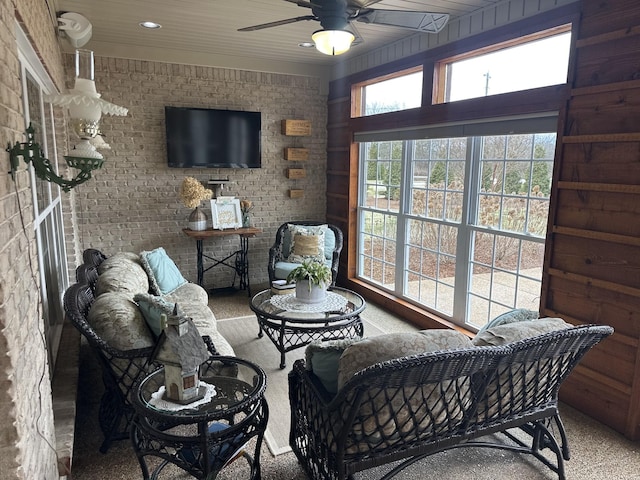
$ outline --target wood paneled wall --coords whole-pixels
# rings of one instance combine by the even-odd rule
[[[640,3],[636,0],[584,0],[582,4],[582,17],[578,31],[572,90],[564,114],[563,128],[559,133],[543,283],[541,310],[545,316],[560,316],[575,324],[594,323],[612,325],[616,333],[592,351],[564,384],[561,399],[633,439],[640,439]]]
[[[585,0],[579,4],[582,15],[578,21],[571,10],[550,12],[557,17],[564,15],[568,21],[580,22],[568,89],[541,89],[525,99],[518,92],[501,98],[521,113],[538,109],[563,108],[559,130],[540,310],[544,316],[559,316],[575,324],[594,323],[612,325],[617,332],[589,353],[564,385],[561,399],[633,439],[640,439],[640,2],[636,0]],[[354,279],[356,266],[357,148],[352,139],[354,132],[436,122],[471,119],[494,108],[490,98],[473,100],[459,106],[426,104],[408,114],[396,113],[373,119],[351,118],[351,84],[415,65],[410,59],[332,82],[330,90],[328,116],[327,219],[342,228],[345,238],[338,282],[362,293],[369,299],[403,316],[422,328],[442,327],[448,323],[427,312]],[[420,58],[427,72],[437,55],[428,51]],[[443,47],[442,55],[470,47],[459,43],[454,47]],[[529,27],[540,29],[545,20],[538,15]],[[498,40],[506,33],[495,29]],[[518,26],[519,31],[526,32],[528,27]]]

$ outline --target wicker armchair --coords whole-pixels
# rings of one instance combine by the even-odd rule
[[[269,251],[268,272],[270,282],[279,279],[284,279],[282,276],[278,277],[276,270],[276,263],[285,261],[290,252],[286,251],[286,236],[289,234],[288,229],[288,224],[313,226],[326,225],[334,233],[335,239],[335,245],[331,254],[330,266],[332,271],[332,286],[335,286],[338,272],[340,254],[343,247],[343,236],[342,232],[337,226],[329,224],[325,222],[309,221],[290,221],[280,226],[277,231],[275,241]]]
[[[404,460],[382,478],[390,478],[409,465],[429,455],[453,448],[469,446],[499,448],[532,455],[557,474],[561,480],[565,478],[564,463],[569,457],[566,434],[558,412],[558,391],[561,384],[589,349],[602,339],[613,333],[611,327],[590,325],[570,328],[499,346],[467,348],[420,354],[379,363],[359,371],[333,398],[324,388],[318,378],[305,368],[304,360],[298,360],[289,375],[289,394],[291,409],[290,445],[309,477],[315,479],[347,479],[357,472],[400,460]],[[526,442],[507,431],[516,427],[523,431]],[[551,429],[552,423],[561,438],[556,439]],[[547,449],[552,455],[543,456],[542,451]]]

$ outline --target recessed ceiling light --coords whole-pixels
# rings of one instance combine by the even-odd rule
[[[151,29],[158,29],[162,27],[160,24],[150,21],[142,21],[144,22],[140,22],[139,25],[144,28]]]
[[[314,48],[315,46],[315,44],[311,42],[302,42],[298,44],[299,47],[306,48]]]

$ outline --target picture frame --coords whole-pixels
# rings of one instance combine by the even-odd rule
[[[211,200],[212,222],[212,228],[220,230],[232,228],[238,228],[242,227],[242,217],[240,205],[240,200],[234,197],[220,197]]]

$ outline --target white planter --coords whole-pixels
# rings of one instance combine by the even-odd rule
[[[324,301],[326,297],[326,285],[309,285],[309,280],[304,280],[296,283],[295,292],[296,299],[301,302],[310,304],[315,303],[319,303]]]

